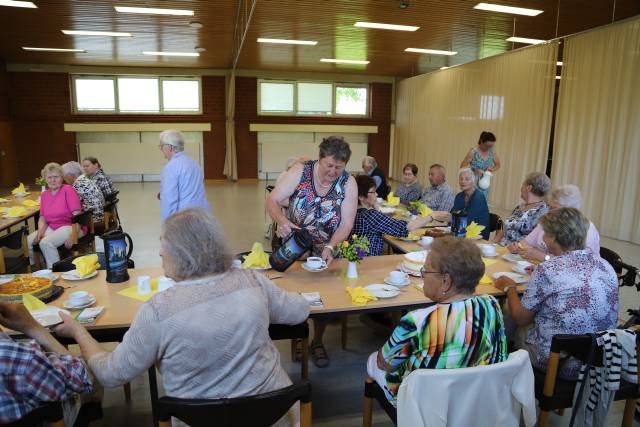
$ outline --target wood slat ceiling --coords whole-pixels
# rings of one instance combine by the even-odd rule
[[[408,76],[493,55],[524,46],[504,41],[511,35],[543,39],[570,34],[640,14],[640,0],[553,0],[502,1],[498,3],[545,10],[538,17],[526,17],[474,10],[475,0],[408,0],[409,7],[401,10],[399,0],[258,0],[257,5],[238,64],[239,69],[352,73],[374,75]],[[229,68],[232,63],[233,39],[237,1],[177,0],[153,1],[63,0],[35,1],[39,9],[0,7],[0,57],[7,62],[82,65],[212,68]],[[117,5],[191,9],[195,11],[195,17],[138,15],[116,13],[112,7]],[[133,38],[75,37],[63,35],[61,29],[120,31],[133,33]],[[403,32],[353,27],[357,20],[421,26],[417,32]],[[142,55],[142,51],[192,51],[196,45],[207,49],[199,58],[154,57]],[[265,45],[256,42],[257,37],[318,40],[317,46]],[[59,53],[25,52],[20,46],[75,48],[87,49],[87,53]],[[457,55],[450,57],[404,53],[406,47],[426,48],[458,51]],[[366,66],[359,66],[321,63],[319,58],[365,59],[371,62]],[[188,25],[194,19],[205,26],[197,30]]]

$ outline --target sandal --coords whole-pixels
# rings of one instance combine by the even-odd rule
[[[323,344],[312,344],[310,347],[310,351],[313,362],[317,368],[325,368],[330,364],[330,360],[327,352]]]

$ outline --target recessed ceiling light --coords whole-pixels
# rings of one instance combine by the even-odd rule
[[[261,38],[257,38],[257,42],[262,43],[284,44],[305,45],[317,45],[317,41],[294,40],[283,39]]]
[[[196,57],[200,56],[200,54],[196,52],[172,52],[150,51],[143,51],[144,56],[145,55],[162,56],[179,56],[192,57]]]
[[[61,30],[63,34],[70,35],[98,36],[121,37],[132,37],[132,33],[120,32],[98,31],[72,30]]]
[[[86,50],[80,49],[76,49],[56,48],[52,48],[30,47],[22,47],[23,50],[28,51],[32,51],[53,52],[81,52],[85,54]]]
[[[0,0],[0,6],[16,7],[25,8],[37,8],[37,7],[33,2],[25,1],[4,0]]]
[[[542,10],[532,9],[502,5],[487,3],[478,3],[473,9],[498,12],[512,14],[531,16],[536,16],[544,12]]]
[[[173,9],[157,8],[134,7],[114,6],[115,10],[122,13],[152,14],[163,15],[193,16],[195,11],[191,10]]]
[[[354,26],[359,27],[370,28],[391,30],[404,31],[416,31],[421,27],[415,26],[411,26],[391,24],[378,23],[366,22],[359,21],[354,24]]]
[[[546,40],[528,38],[520,37],[509,37],[509,38],[505,40],[507,41],[526,44],[535,44],[544,43]]]
[[[555,76],[556,81],[557,80],[560,80],[561,78],[561,76]]]
[[[406,52],[421,53],[425,54],[442,55],[452,56],[457,54],[457,52],[451,51],[436,50],[430,49],[410,48],[406,48],[405,51]]]
[[[370,61],[366,60],[356,60],[336,59],[331,59],[323,58],[319,61],[327,63],[338,63],[353,64],[366,65],[370,63]]]
[[[557,64],[557,66],[563,66],[563,62],[559,61],[555,64]]]

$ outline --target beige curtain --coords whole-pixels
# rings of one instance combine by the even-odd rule
[[[448,69],[404,80],[399,83],[397,95],[396,127],[393,170],[395,179],[400,179],[403,165],[409,162],[418,164],[421,183],[426,184],[429,164],[440,163],[446,167],[448,180],[454,191],[458,191],[457,174],[460,164],[468,150],[476,145],[481,131],[492,131],[497,137],[496,150],[503,165],[493,179],[489,202],[495,207],[510,210],[518,203],[521,183],[526,174],[533,171],[545,171],[553,105],[557,44],[551,43],[525,49]]]
[[[235,138],[235,123],[234,119],[235,115],[235,74],[233,71],[228,79],[227,92],[226,117],[226,142],[225,159],[223,172],[229,180],[238,180],[237,163],[237,156]]]
[[[562,78],[558,103],[552,169],[553,184],[576,184],[581,188],[583,199],[583,211],[605,236],[640,243],[640,193],[637,188],[640,183],[640,18],[581,34],[567,39],[564,45]]]

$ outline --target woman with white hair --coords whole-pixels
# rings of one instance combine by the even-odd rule
[[[524,238],[536,227],[539,219],[550,210],[544,198],[550,190],[551,184],[550,180],[544,173],[534,172],[527,175],[521,186],[520,195],[523,202],[514,208],[510,216],[505,220],[503,229],[496,232],[493,241],[503,246],[507,246]]]
[[[517,253],[524,257],[535,260],[542,261],[550,259],[551,255],[543,240],[544,231],[540,225],[537,225],[526,238],[509,246],[509,250],[513,253]],[[548,204],[551,210],[565,207],[579,209],[581,208],[581,194],[579,188],[574,185],[562,185],[553,190]],[[599,255],[600,251],[600,238],[599,233],[594,224],[590,220],[586,240],[586,248],[592,251],[595,255]]]
[[[450,212],[442,211],[437,211],[432,214],[435,219],[444,222],[450,222],[452,217],[451,212],[462,211],[466,213],[468,224],[472,222],[485,227],[481,234],[484,240],[489,240],[489,211],[486,198],[476,187],[476,182],[474,173],[471,168],[462,168],[459,172],[459,185],[462,191],[455,195],[454,204]]]
[[[301,295],[281,290],[263,274],[249,270],[232,268],[232,256],[219,224],[210,214],[201,209],[186,209],[169,217],[162,226],[160,254],[165,275],[175,280],[177,284],[142,304],[122,342],[112,352],[105,350],[74,318],[63,316],[64,323],[56,328],[56,334],[74,338],[96,379],[106,387],[115,387],[129,382],[156,364],[159,368],[167,395],[178,398],[203,399],[232,398],[259,394],[287,387],[291,382],[280,363],[280,355],[268,334],[269,323],[299,324],[309,316],[309,304]],[[295,425],[297,415],[295,410],[290,410],[277,425]]]
[[[33,251],[33,245],[38,244],[46,262],[47,268],[51,268],[54,263],[60,260],[57,248],[64,244],[67,248],[71,248],[72,222],[73,216],[81,212],[81,203],[78,195],[70,185],[64,184],[62,167],[57,163],[47,163],[41,171],[41,176],[46,180],[48,188],[41,196],[40,217],[38,221],[38,229],[28,236],[28,244],[31,263],[34,264]]]
[[[105,200],[102,192],[94,182],[83,174],[83,170],[81,166],[78,162],[73,161],[62,164],[64,182],[72,186],[80,198],[82,209],[84,212],[92,211],[93,222],[100,225],[103,223],[104,215],[104,208]]]

